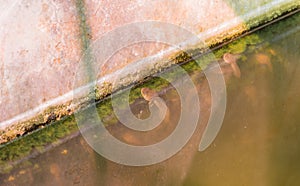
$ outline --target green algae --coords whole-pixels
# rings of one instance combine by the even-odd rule
[[[267,40],[271,40],[275,38],[279,35],[280,35],[287,30],[294,30],[290,28],[298,29],[296,28],[299,26],[300,18],[300,14],[298,13],[296,13],[296,14],[276,23],[276,24],[269,25],[267,29],[259,30],[256,32],[258,36]]]
[[[69,117],[45,127],[21,138],[13,141],[5,145],[0,146],[0,173],[4,173],[10,170],[13,164],[18,160],[25,158],[29,155],[34,151],[41,153],[45,150],[45,146],[50,144],[54,144],[58,142],[62,138],[69,135],[77,130],[77,126],[73,116]]]
[[[279,1],[275,4],[274,0],[261,0],[253,2],[254,1],[242,0],[238,1],[234,0],[225,0],[226,4],[234,11],[235,15],[239,16],[241,18],[250,13],[254,10],[256,10],[264,6],[272,3],[272,7],[267,7],[272,9],[272,11],[268,11],[268,12],[257,17],[255,17],[250,20],[245,20],[246,25],[250,28],[252,28],[262,23],[267,22],[273,19],[278,17],[286,12],[288,12],[296,8],[299,8],[299,1],[291,1],[283,3]]]

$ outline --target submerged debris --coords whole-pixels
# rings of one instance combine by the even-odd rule
[[[270,58],[269,56],[263,53],[259,53],[255,55],[255,58],[258,63],[262,65],[266,65],[268,69],[269,69],[272,73],[273,69]]]

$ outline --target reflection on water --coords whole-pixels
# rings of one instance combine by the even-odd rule
[[[221,130],[212,145],[202,153],[197,151],[199,142],[209,116],[211,103],[209,87],[206,80],[198,71],[191,74],[199,93],[201,108],[201,113],[197,129],[188,143],[181,151],[171,158],[159,164],[141,167],[133,167],[116,164],[105,159],[96,153],[89,147],[81,136],[75,138],[37,157],[22,163],[13,169],[10,174],[0,175],[0,183],[4,185],[214,185],[300,185],[300,162],[298,158],[300,154],[300,86],[300,69],[299,65],[300,53],[300,32],[293,26],[284,28],[279,23],[256,33],[263,41],[254,46],[248,45],[237,62],[241,74],[236,74],[230,64],[222,63],[222,69],[225,76],[227,88],[227,105],[225,118]],[[161,125],[150,132],[138,132],[128,129],[120,123],[108,126],[107,129],[117,138],[130,144],[137,145],[143,145],[152,144],[162,140],[174,130],[179,117],[180,99],[171,86],[163,90],[161,97],[166,101],[169,112]],[[140,118],[149,116],[148,102],[139,97],[132,105],[132,111]],[[296,15],[288,21],[299,20],[300,15]],[[270,34],[273,30],[279,35]]]

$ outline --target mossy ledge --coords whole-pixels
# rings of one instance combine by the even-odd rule
[[[131,71],[125,76],[121,76],[118,81],[99,81],[93,93],[94,97],[83,97],[75,104],[72,100],[65,100],[65,102],[50,106],[29,118],[12,123],[7,127],[1,130],[0,131],[0,144],[6,143],[18,137],[23,136],[37,129],[60,120],[64,117],[68,116],[77,111],[87,106],[95,100],[99,100],[119,90],[132,84],[138,83],[142,81],[147,77],[157,73],[165,69],[170,67],[174,64],[182,63],[193,60],[195,55],[196,56],[202,53],[205,53],[207,49],[204,47],[196,44],[195,46],[183,52],[174,53],[165,58],[152,62],[151,65],[143,66],[140,68],[135,68],[135,71]],[[223,31],[218,34],[212,36],[205,39],[206,46],[216,46],[238,37],[242,34],[262,24],[264,24],[287,13],[300,8],[300,3],[297,1],[293,1],[277,7],[273,7],[270,11],[245,21],[244,23],[240,23],[229,29]],[[84,6],[83,1],[77,0],[76,3],[78,7],[79,21],[80,22],[82,45],[82,50],[86,52],[89,41],[89,28],[84,12]],[[205,67],[206,64],[202,65]]]

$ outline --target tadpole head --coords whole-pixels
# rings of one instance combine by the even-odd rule
[[[157,93],[153,90],[147,87],[145,87],[141,89],[141,94],[143,98],[147,101],[151,101],[153,97],[157,96]]]
[[[235,64],[240,57],[242,55],[236,54],[226,53],[223,55],[223,59],[225,63],[231,64]]]

